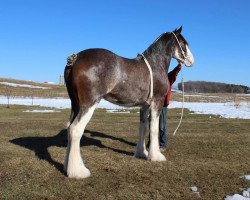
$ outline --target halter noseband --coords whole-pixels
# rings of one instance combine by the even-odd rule
[[[173,32],[171,32],[175,37],[178,44],[181,50],[182,55],[184,58],[184,63],[186,61],[187,57],[185,54],[185,53],[182,48],[178,39],[175,33]]]

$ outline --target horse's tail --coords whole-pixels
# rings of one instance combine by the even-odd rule
[[[71,126],[70,125],[74,120],[78,113],[77,99],[74,93],[74,91],[72,87],[72,69],[77,58],[77,54],[71,54],[67,59],[67,64],[64,71],[64,75],[65,83],[67,88],[68,94],[71,100],[71,113],[69,121],[67,124],[67,127]]]

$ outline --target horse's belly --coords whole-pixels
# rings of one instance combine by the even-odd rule
[[[129,95],[127,96],[120,94],[113,94],[111,93],[104,96],[104,99],[114,104],[127,107],[139,106],[144,105],[147,99],[139,94],[137,96],[133,96]]]

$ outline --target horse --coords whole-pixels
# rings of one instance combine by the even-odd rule
[[[167,72],[172,57],[179,62],[187,66],[192,66],[194,62],[194,58],[189,48],[188,43],[181,33],[182,27],[171,32],[166,32],[160,35],[143,53],[132,59],[125,58],[117,55],[109,50],[98,48],[84,50],[68,57],[68,61],[64,71],[65,82],[69,96],[71,100],[71,115],[67,130],[68,138],[67,150],[64,165],[64,169],[68,177],[79,179],[89,177],[91,174],[88,168],[84,165],[80,152],[80,140],[84,132],[85,128],[92,116],[94,111],[101,99],[104,99],[115,104],[128,107],[140,107],[139,141],[137,143],[134,156],[137,158],[143,158],[152,161],[165,161],[166,159],[159,149],[158,133],[159,127],[159,115],[164,103],[164,99],[169,87]],[[150,144],[148,152],[145,145],[145,136],[148,130],[150,122]],[[147,118],[150,113],[150,120]]]

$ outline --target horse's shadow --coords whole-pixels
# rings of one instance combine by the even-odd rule
[[[64,165],[54,160],[51,156],[48,150],[49,147],[67,147],[67,130],[63,128],[57,135],[50,137],[25,137],[17,138],[9,141],[12,143],[31,150],[35,152],[35,154],[38,158],[46,161],[56,168],[62,173],[64,173],[63,166]],[[113,151],[119,153],[131,156],[134,154],[132,152],[128,152],[123,150],[117,149],[103,145],[101,141],[93,137],[106,138],[119,141],[120,142],[133,146],[137,145],[136,144],[125,140],[124,139],[104,134],[104,133],[87,130],[85,130],[85,132],[82,137],[80,145],[83,146],[88,146],[93,145],[101,148],[105,148]],[[84,134],[90,134],[92,137],[88,137]]]

